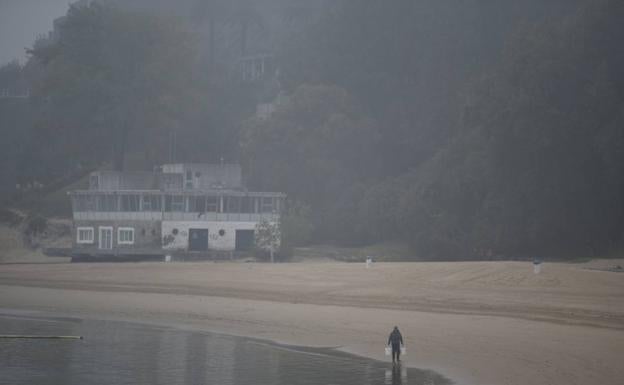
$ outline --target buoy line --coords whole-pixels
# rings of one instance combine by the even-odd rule
[[[78,339],[82,340],[84,336],[60,336],[40,335],[0,335],[0,339]]]

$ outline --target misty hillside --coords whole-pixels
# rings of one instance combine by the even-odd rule
[[[117,1],[83,2],[72,7],[50,36],[33,43],[30,58],[24,66],[13,64],[0,68],[0,112],[1,200],[9,207],[38,188],[76,180],[88,170],[102,167],[149,169],[161,161],[218,162],[221,158],[241,164],[250,188],[288,193],[290,207],[285,218],[291,247],[319,242],[351,247],[391,241],[408,242],[415,258],[448,259],[544,256],[566,257],[614,255],[624,250],[624,52],[622,48],[624,3],[617,0],[446,1],[422,0],[337,2],[231,1]]]

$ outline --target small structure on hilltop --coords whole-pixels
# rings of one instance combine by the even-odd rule
[[[89,189],[70,192],[73,211],[73,242],[72,253],[75,257],[154,256],[176,255],[191,258],[213,257],[221,252],[248,252],[254,247],[256,226],[262,222],[279,223],[279,216],[285,198],[285,194],[274,192],[250,192],[244,188],[240,166],[236,164],[165,164],[151,172],[132,172],[98,171],[91,174],[89,180]]]

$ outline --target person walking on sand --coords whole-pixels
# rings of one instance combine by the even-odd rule
[[[400,362],[401,347],[403,344],[403,339],[401,334],[397,326],[395,326],[388,339],[388,345],[392,347],[392,359],[393,363]]]

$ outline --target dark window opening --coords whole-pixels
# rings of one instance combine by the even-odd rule
[[[161,211],[161,196],[159,195],[145,195],[143,196],[142,207],[142,211]]]
[[[102,195],[98,197],[97,205],[98,203],[98,211],[107,212],[113,212],[118,211],[118,196],[114,195]]]
[[[165,210],[168,212],[184,212],[185,210],[185,201],[184,196],[172,195],[167,195],[165,199]]]
[[[208,196],[206,199],[206,212],[218,212],[219,210],[219,198],[214,196]]]
[[[189,212],[197,212],[201,213],[206,212],[206,198],[203,196],[192,196],[194,197],[189,197]]]
[[[119,211],[128,212],[135,212],[139,211],[139,207],[140,197],[139,195],[133,195],[125,194],[120,196],[121,204],[121,210]]]

